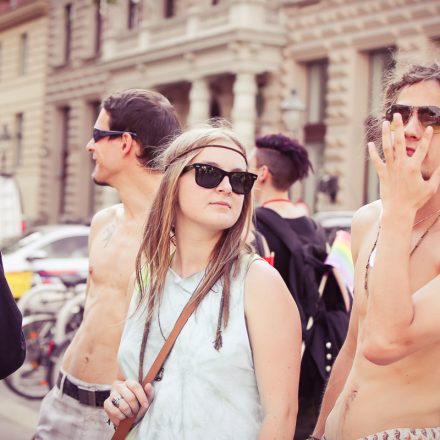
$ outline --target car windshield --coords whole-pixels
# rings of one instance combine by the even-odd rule
[[[14,252],[36,241],[44,235],[42,231],[33,231],[18,239],[15,239],[7,242],[1,250],[4,255]]]

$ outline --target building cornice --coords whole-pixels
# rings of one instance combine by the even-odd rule
[[[3,31],[12,27],[14,27],[29,21],[48,15],[49,7],[47,0],[35,0],[24,2],[17,7],[13,9],[9,9],[4,12],[0,12],[0,31]]]
[[[267,32],[263,33],[257,31],[240,29],[238,30],[231,30],[221,34],[201,39],[188,40],[180,42],[170,42],[166,44],[157,44],[150,48],[134,52],[123,57],[119,57],[107,60],[103,60],[101,64],[110,70],[120,70],[135,65],[153,63],[164,61],[174,58],[183,56],[196,57],[198,53],[202,53],[207,51],[218,50],[223,48],[231,53],[231,59],[234,58],[233,54],[241,47],[246,46],[252,49],[252,53],[260,47],[270,47],[276,49],[281,49],[287,44],[287,38],[284,33],[272,32],[274,33]]]

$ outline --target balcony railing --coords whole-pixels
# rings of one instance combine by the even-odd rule
[[[172,46],[179,42],[189,41],[196,37],[199,41],[204,38],[236,29],[252,29],[264,32],[271,29],[279,32],[281,25],[277,11],[267,7],[263,10],[254,4],[238,3],[227,3],[198,9],[188,10],[185,15],[175,17],[141,21],[136,29],[115,33],[109,37],[108,41],[110,49],[103,58],[112,59],[117,58],[120,53],[137,52],[163,47]]]

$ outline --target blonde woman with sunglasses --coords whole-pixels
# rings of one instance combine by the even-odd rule
[[[301,337],[300,323],[296,305],[278,272],[266,262],[250,252],[245,244],[252,216],[252,187],[256,176],[249,172],[246,151],[233,132],[226,128],[217,126],[192,129],[178,137],[160,156],[164,176],[144,232],[144,238],[137,258],[137,284],[126,323],[118,356],[121,380],[116,381],[104,406],[114,426],[127,417],[137,415],[136,424],[128,436],[134,439],[291,439],[295,430]],[[182,309],[190,299],[196,300],[198,305],[181,332],[157,380],[143,388],[140,384],[174,325]]]

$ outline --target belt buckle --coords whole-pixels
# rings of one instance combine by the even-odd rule
[[[78,399],[80,403],[86,405],[96,407],[96,398],[95,391],[84,388],[80,386],[78,386]]]

